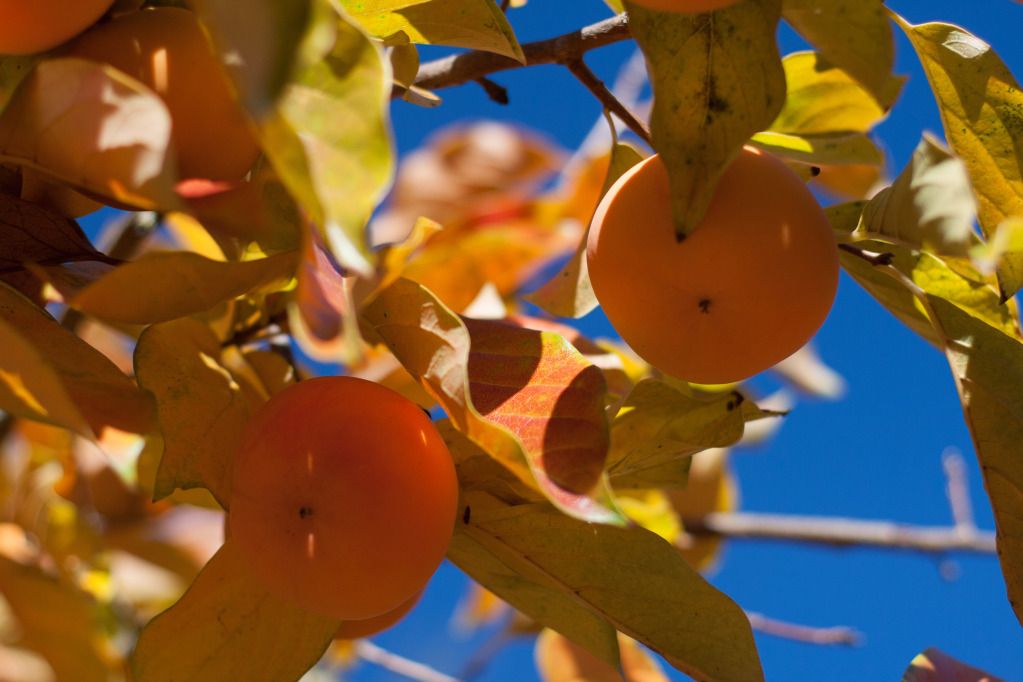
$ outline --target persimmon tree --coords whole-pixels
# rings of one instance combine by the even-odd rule
[[[451,531],[446,557],[474,581],[478,609],[514,608],[522,631],[537,634],[537,662],[545,679],[663,679],[662,663],[703,681],[763,680],[752,628],[823,641],[849,634],[809,631],[749,614],[701,575],[729,536],[759,536],[941,550],[997,551],[1009,603],[1023,620],[1023,339],[1014,295],[1023,287],[1023,92],[995,51],[965,29],[945,23],[913,25],[882,4],[859,0],[607,1],[609,18],[567,34],[520,45],[509,0],[226,0],[93,2],[76,17],[57,0],[35,0],[38,15],[0,1],[0,446],[0,590],[6,603],[3,651],[18,679],[287,680],[355,653],[415,677],[418,670],[376,648],[347,643],[387,627],[413,606]],[[724,449],[767,433],[779,417],[743,379],[761,367],[736,355],[791,335],[795,346],[763,353],[773,363],[811,335],[833,298],[835,257],[848,275],[948,360],[996,519],[995,538],[965,524],[941,532],[736,515]],[[564,160],[543,140],[507,126],[479,125],[454,129],[398,163],[388,110],[397,98],[425,107],[443,106],[444,89],[473,82],[497,102],[508,96],[493,75],[540,64],[561,64],[605,108],[608,142],[594,153],[577,154],[555,190],[544,182]],[[570,323],[605,303],[621,313],[667,310],[650,302],[728,270],[790,279],[748,285],[711,355],[741,369],[727,386],[689,383],[717,373],[675,374],[689,342],[669,314],[629,316],[658,352],[587,338]],[[618,179],[638,176],[655,152],[664,192],[598,212],[621,222],[620,247],[645,258],[696,247],[736,158],[760,159],[785,181],[748,188],[739,228],[707,257],[621,272],[602,254],[591,286],[586,248],[591,218]],[[945,142],[925,134],[908,166],[884,183],[883,156],[870,132],[898,102],[904,79],[892,71],[894,32],[905,33],[925,70],[944,123]],[[649,108],[607,86],[585,64],[587,52],[630,39],[641,49],[653,96]],[[931,649],[906,653],[912,681],[981,673]],[[821,230],[801,228],[821,210],[812,202],[784,200],[795,178],[841,198],[825,207]],[[119,211],[105,237],[91,240],[74,219],[105,204]],[[769,371],[812,388],[812,349]],[[361,390],[318,393],[316,375],[337,364]],[[782,57],[776,37],[783,21],[815,48]],[[772,327],[763,320],[772,291],[798,301]],[[779,237],[766,249],[754,217],[767,204]],[[422,44],[461,48],[452,57],[420,62]],[[696,326],[717,300],[697,295]],[[333,561],[302,573],[318,551]],[[754,266],[788,253],[781,269]],[[302,393],[281,418],[275,407]],[[359,564],[378,554],[395,565]]]

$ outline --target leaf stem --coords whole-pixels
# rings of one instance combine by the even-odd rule
[[[581,57],[567,61],[565,65],[568,69],[597,99],[607,110],[613,113],[635,133],[649,145],[653,146],[652,137],[648,126],[634,115],[607,87],[585,63]]]

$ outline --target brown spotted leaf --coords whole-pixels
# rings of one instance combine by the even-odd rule
[[[252,575],[240,553],[228,541],[209,562],[188,590],[176,604],[156,617],[143,629],[132,657],[132,669],[135,679],[156,682],[187,680],[194,682],[220,682],[224,680],[278,680],[299,679],[323,654],[341,623],[335,620],[298,608],[270,594]]]

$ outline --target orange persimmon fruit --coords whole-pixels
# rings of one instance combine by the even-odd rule
[[[379,633],[397,624],[403,617],[409,613],[418,602],[422,595],[421,591],[394,609],[376,617],[360,620],[351,620],[343,622],[333,639],[342,640],[351,640],[369,637]]]
[[[69,40],[96,22],[113,4],[113,0],[0,0],[0,55],[27,55],[47,51]]]
[[[364,620],[392,611],[421,591],[444,557],[453,531],[459,491],[452,459],[441,436],[421,407],[377,383],[351,377],[323,377],[300,382],[276,394],[254,414],[233,464],[233,483],[228,520],[231,538],[245,555],[254,573],[271,592],[306,609],[343,620]]]
[[[714,11],[735,4],[739,0],[632,0],[633,4],[657,11],[681,13],[702,13]]]
[[[232,93],[226,74],[211,49],[194,13],[180,8],[162,7],[142,10],[117,17],[86,32],[68,46],[63,56],[78,57],[110,65],[146,85],[162,98],[171,116],[173,142],[177,157],[179,174],[183,178],[205,178],[215,180],[238,180],[249,171],[260,151],[250,123]]]
[[[587,244],[589,275],[598,301],[615,329],[640,356],[666,373],[694,383],[723,384],[745,379],[789,356],[807,342],[825,320],[836,294],[839,267],[836,241],[825,215],[804,183],[776,157],[746,146],[722,174],[705,217],[684,240],[675,240],[667,170],[659,156],[652,156],[626,172],[605,195],[594,215]]]

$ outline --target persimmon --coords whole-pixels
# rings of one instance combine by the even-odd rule
[[[681,13],[701,13],[714,11],[735,4],[740,0],[632,0],[633,4],[657,11]]]
[[[369,637],[379,633],[391,627],[396,624],[413,609],[422,595],[422,590],[396,608],[381,615],[369,619],[345,621],[333,637],[338,640],[351,640]]]
[[[0,0],[0,54],[13,55],[35,54],[49,50],[69,40],[96,22],[113,4],[113,0]]]
[[[146,85],[162,98],[171,116],[173,142],[177,157],[179,173],[182,178],[204,178],[216,180],[236,180],[247,174],[260,151],[249,121],[234,97],[225,72],[211,50],[201,26],[193,13],[179,8],[161,7],[142,10],[117,17],[86,32],[68,46],[64,55],[82,58],[110,65]]]
[[[268,590],[305,608],[343,620],[365,620],[394,610],[420,591],[444,558],[452,534],[457,506],[458,488],[452,459],[441,436],[419,406],[380,384],[351,377],[327,377],[302,381],[276,394],[254,415],[234,461],[233,487],[228,520],[232,542],[236,542]]]
[[[651,157],[633,167],[616,182],[601,201],[592,221],[587,247],[589,273],[597,299],[614,327],[639,355],[666,373],[699,384],[722,384],[745,379],[777,363],[800,348],[824,322],[835,297],[838,279],[838,254],[835,238],[817,201],[796,174],[775,157],[746,146],[722,174],[704,218],[683,241],[676,240],[673,226],[668,173],[659,155]]]

